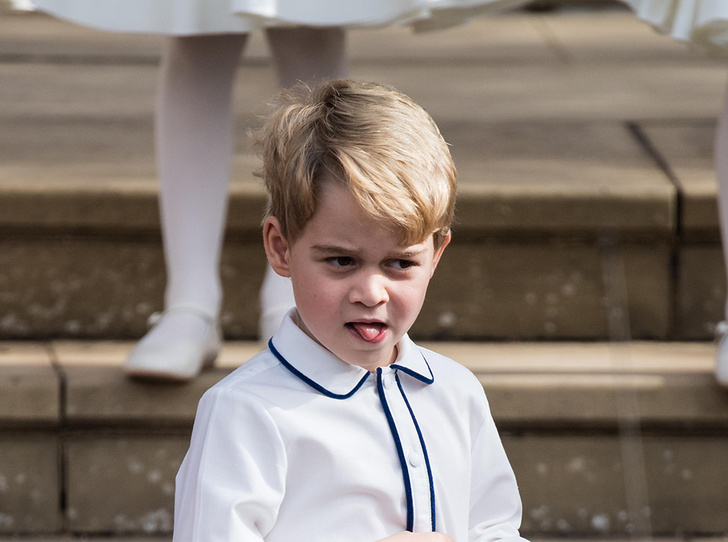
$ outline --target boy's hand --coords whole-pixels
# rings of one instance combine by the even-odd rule
[[[377,542],[454,542],[452,538],[446,534],[434,532],[424,533],[417,533],[404,531],[383,539]]]

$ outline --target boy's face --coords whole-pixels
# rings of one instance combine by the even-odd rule
[[[291,277],[301,326],[308,335],[346,362],[371,370],[390,364],[396,359],[396,344],[413,324],[423,304],[427,287],[449,238],[435,251],[431,234],[424,242],[410,246],[401,246],[392,233],[363,212],[346,188],[329,182],[322,192],[318,208],[294,243],[290,244],[281,235],[278,221],[272,216],[265,221],[264,236],[269,260],[275,271],[282,275]]]

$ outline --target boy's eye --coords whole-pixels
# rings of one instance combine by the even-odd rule
[[[395,269],[400,269],[402,270],[407,269],[415,265],[416,265],[415,262],[408,260],[393,260],[391,264]]]
[[[353,258],[349,257],[332,257],[327,259],[328,263],[335,267],[346,267],[352,265],[354,262]]]

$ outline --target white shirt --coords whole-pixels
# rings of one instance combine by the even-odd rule
[[[199,403],[190,448],[178,473],[175,506],[174,542],[343,542],[373,542],[404,530],[445,532],[457,542],[509,540],[520,541],[521,504],[515,480],[495,426],[480,382],[466,368],[445,357],[415,345],[406,335],[398,345],[398,359],[373,373],[342,361],[301,331],[288,315],[268,348],[207,391]]]

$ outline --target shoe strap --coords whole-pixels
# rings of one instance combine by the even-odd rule
[[[147,321],[148,326],[151,327],[155,325],[166,315],[174,313],[190,313],[198,315],[207,322],[214,325],[217,321],[217,317],[212,314],[206,309],[200,306],[192,304],[186,304],[182,305],[176,305],[166,309],[162,312],[155,312],[150,315]]]

